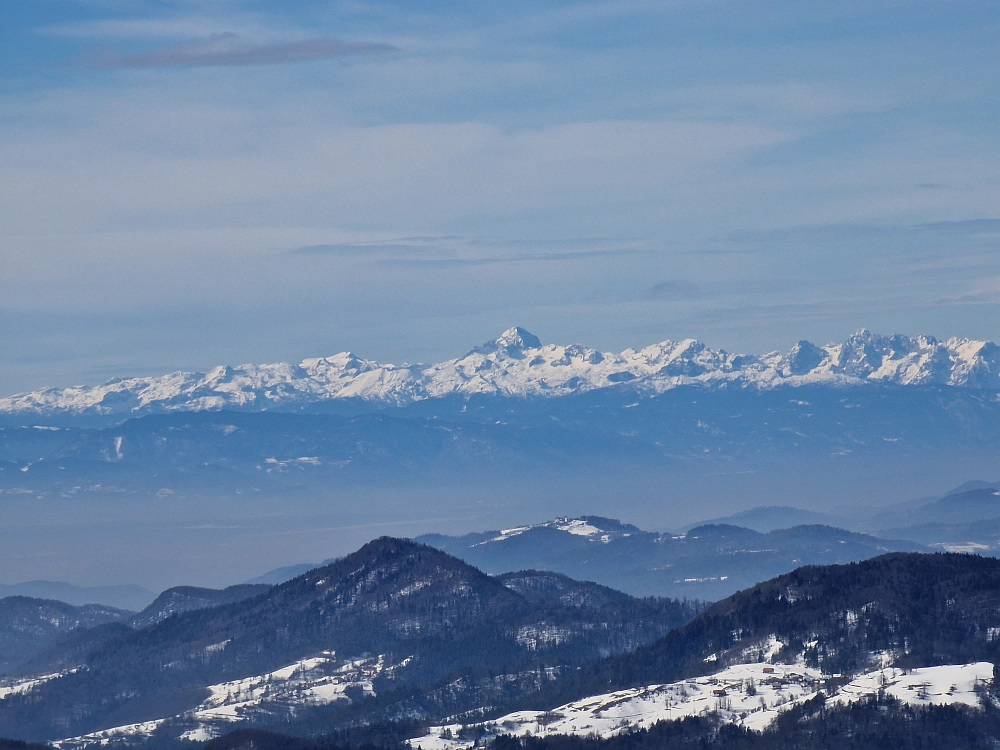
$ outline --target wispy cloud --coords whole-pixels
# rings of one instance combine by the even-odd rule
[[[330,38],[315,38],[289,42],[266,44],[254,43],[230,31],[207,38],[161,47],[143,52],[127,54],[109,50],[94,51],[80,60],[85,67],[107,69],[136,69],[168,67],[239,66],[306,62],[355,55],[396,51],[396,47],[388,44],[369,42],[353,42]]]
[[[1000,219],[971,219],[960,221],[947,221],[928,223],[917,225],[914,229],[921,230],[953,232],[967,234],[991,234],[1000,232]]]
[[[366,254],[396,252],[407,252],[417,249],[423,249],[423,246],[397,243],[392,244],[370,243],[337,243],[333,244],[325,244],[304,246],[288,251],[292,255],[343,255]]]
[[[273,19],[266,19],[239,14],[228,13],[222,16],[179,15],[167,17],[143,17],[105,18],[97,20],[78,21],[41,27],[34,30],[34,34],[41,37],[87,40],[123,40],[131,42],[142,39],[179,40],[201,39],[224,30],[248,37],[269,35],[273,39],[277,29]]]
[[[516,242],[500,242],[457,236],[422,237],[414,236],[387,241],[351,242],[302,246],[285,252],[296,255],[323,256],[369,256],[380,265],[417,268],[454,268],[506,264],[583,260],[636,255],[650,252],[644,247],[609,247],[585,250],[543,250],[542,247],[569,244],[564,241]],[[503,252],[502,249],[526,244],[534,246],[535,252]],[[575,240],[572,244],[592,244],[596,239]]]
[[[844,223],[802,226],[735,232],[716,239],[723,243],[800,242],[811,242],[833,240],[883,240],[891,238],[909,238],[926,233],[947,233],[955,235],[974,236],[994,234],[1000,231],[1000,219],[990,218],[973,219],[904,225],[884,223],[880,224]]]
[[[464,240],[458,236],[449,235],[447,236],[425,236],[402,237],[386,241],[382,240],[354,242],[343,242],[301,246],[285,252],[297,255],[338,255],[411,252],[417,250],[428,250],[444,245],[451,245],[457,240]]]
[[[630,248],[603,250],[526,254],[465,258],[408,258],[388,259],[381,262],[385,265],[424,268],[434,267],[441,268],[543,262],[553,262],[627,256],[649,252],[646,250]]]
[[[697,286],[689,282],[681,280],[666,280],[653,285],[646,289],[644,295],[645,299],[655,301],[667,301],[685,299],[691,299],[702,295]]]

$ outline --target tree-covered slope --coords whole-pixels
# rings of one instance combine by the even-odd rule
[[[861,562],[831,566],[805,566],[719,601],[686,625],[629,654],[611,657],[579,670],[555,689],[575,698],[620,687],[670,681],[691,675],[709,673],[728,663],[756,660],[763,643],[772,634],[786,644],[785,653],[790,659],[800,654],[829,673],[845,673],[861,669],[875,652],[888,652],[902,667],[1000,660],[1000,563],[998,559],[962,554],[892,553]]]
[[[58,601],[17,596],[0,599],[0,677],[15,670],[22,663],[42,652],[62,637],[73,631],[83,631],[100,625],[121,621],[129,617],[132,613],[101,605],[89,604],[81,606],[74,606]]]
[[[431,685],[458,670],[530,663],[542,658],[561,664],[626,651],[653,640],[693,615],[692,607],[670,600],[636,599],[596,586],[529,572],[520,576],[513,587],[435,549],[405,540],[381,538],[341,560],[243,600],[215,607],[177,614],[149,627],[106,641],[88,655],[81,670],[0,702],[0,733],[31,739],[55,739],[103,728],[174,715],[197,705],[209,694],[206,686],[266,673],[305,658],[332,651],[344,658],[369,653],[399,667],[383,678],[395,686]],[[561,586],[572,594],[565,601],[557,594]]]

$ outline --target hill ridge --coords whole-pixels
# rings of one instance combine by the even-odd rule
[[[298,700],[308,705],[349,707],[363,695],[388,690],[411,691],[440,681],[459,670],[483,669],[553,660],[558,664],[620,652],[651,641],[696,612],[692,606],[671,600],[636,599],[592,584],[561,579],[553,585],[549,574],[524,573],[517,584],[531,596],[437,549],[406,539],[381,536],[341,559],[239,601],[174,614],[144,628],[126,633],[116,632],[89,652],[80,668],[0,703],[0,736],[18,730],[25,739],[53,739],[183,715],[187,721],[226,722],[224,707],[239,704],[242,710],[267,716]],[[74,705],[72,720],[59,712],[64,705]]]

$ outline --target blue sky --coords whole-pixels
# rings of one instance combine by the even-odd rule
[[[113,376],[320,356],[347,349],[385,361],[431,361],[453,356],[517,323],[550,341],[616,349],[692,336],[737,352],[786,348],[802,337],[826,342],[863,327],[886,332],[1000,338],[1000,66],[996,65],[1000,10],[995,2],[670,2],[261,2],[0,0],[0,362],[0,392],[100,381]]]

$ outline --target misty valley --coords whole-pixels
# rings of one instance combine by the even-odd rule
[[[12,563],[0,588],[0,734],[12,749],[40,742],[59,748],[383,748],[387,750],[600,750],[689,747],[925,747],[927,741],[985,748],[1000,740],[1000,558],[1000,482],[987,481],[1000,445],[1000,360],[992,343],[857,334],[845,343],[752,357],[712,351],[694,342],[668,342],[620,356],[549,344],[516,327],[455,361],[400,369],[343,356],[305,362],[110,382],[98,388],[41,391],[0,400],[0,494]],[[88,587],[37,574],[73,562],[87,571]]]

